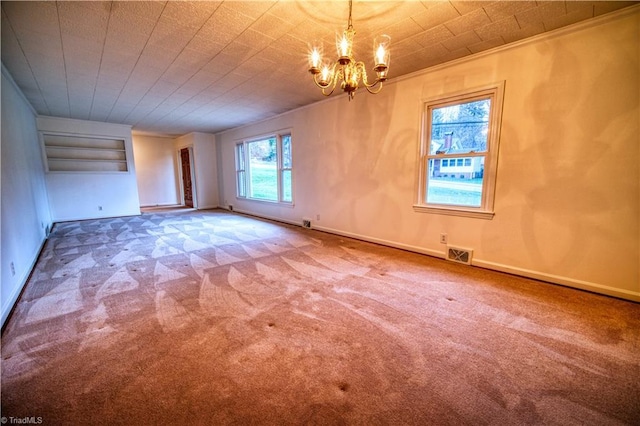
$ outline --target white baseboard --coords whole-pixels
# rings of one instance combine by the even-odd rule
[[[142,211],[138,210],[139,211],[135,211],[124,213],[112,214],[92,216],[81,216],[61,217],[63,218],[57,217],[52,220],[52,224],[63,222],[77,221],[90,220],[96,220],[123,217],[140,216]]]
[[[235,208],[231,210],[227,207],[223,207],[227,210],[234,212],[251,216],[261,218],[278,222],[285,223],[293,225],[302,226],[302,223],[280,218],[262,214],[257,214],[253,212],[241,210]]]
[[[484,268],[552,283],[628,300],[640,302],[640,292],[631,291],[575,279],[541,272],[482,260],[473,257],[471,265]],[[431,250],[416,246],[404,244],[379,238],[370,237],[358,234],[320,226],[313,224],[312,228],[318,230],[334,234],[405,250],[445,259],[446,255],[444,251]]]
[[[636,291],[626,290],[594,283],[556,275],[532,270],[505,265],[493,262],[485,261],[473,258],[471,265],[498,271],[557,284],[606,295],[633,301],[640,302],[640,292]]]
[[[422,247],[404,244],[379,238],[371,237],[349,232],[337,230],[336,229],[319,226],[313,224],[311,229],[319,230],[325,232],[374,243],[418,253],[445,259],[445,253],[439,251],[426,249]]]
[[[219,207],[218,205],[209,205],[207,206],[198,206],[197,210],[208,210],[220,208]]]
[[[159,207],[157,208],[172,207],[177,207],[181,206],[181,204],[171,203],[164,203],[160,204],[152,204],[140,205],[140,208],[154,208]]]
[[[48,238],[44,237],[42,240],[38,248],[32,258],[32,262],[19,279],[18,284],[13,291],[2,308],[0,325],[4,327],[5,323],[18,300],[31,274]]]

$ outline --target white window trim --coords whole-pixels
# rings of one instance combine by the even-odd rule
[[[236,198],[246,198],[247,189],[246,186],[246,145],[242,142],[237,142],[235,145],[235,149],[236,177]],[[240,195],[242,191],[245,195]],[[240,176],[243,176],[242,180]]]
[[[278,180],[278,197],[280,203],[293,204],[293,139],[292,134],[289,130],[288,132],[279,132],[277,135],[277,158]],[[283,184],[285,171],[290,171],[291,175],[291,201],[284,200],[284,188]],[[283,137],[288,135],[290,139],[289,145],[290,155],[290,167],[284,167],[284,156]]]
[[[293,133],[292,129],[284,129],[278,131],[248,138],[241,140],[235,141],[236,181],[236,199],[262,203],[277,204],[284,206],[294,206],[293,160]],[[249,197],[250,189],[251,170],[248,161],[248,145],[254,142],[270,139],[271,138],[276,138],[277,168],[277,186],[278,200],[273,200]],[[291,167],[285,168],[283,165],[283,157],[282,136],[289,135],[291,139],[291,144],[290,148],[291,154]],[[283,200],[284,195],[283,180],[283,170],[291,170],[291,201],[287,201]],[[239,169],[240,165],[238,155],[238,146],[242,146],[244,161],[244,169]],[[241,171],[244,175],[244,196],[240,195],[240,177]]]
[[[487,85],[423,100],[421,114],[421,137],[418,156],[418,182],[415,202],[413,208],[415,212],[430,213],[486,219],[492,219],[495,214],[493,210],[494,206],[498,156],[504,94],[505,80]],[[434,157],[429,155],[430,141],[430,120],[428,112],[430,107],[461,103],[465,101],[471,101],[476,98],[486,97],[488,95],[492,97],[492,103],[489,121],[489,138],[487,142],[487,153],[485,157],[485,175],[483,181],[482,199],[480,207],[432,204],[426,204],[428,163],[429,159]],[[460,157],[469,157],[469,154],[461,154]],[[443,155],[443,159],[452,157]]]

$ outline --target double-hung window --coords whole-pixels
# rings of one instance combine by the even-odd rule
[[[417,211],[485,218],[492,218],[497,166],[499,137],[504,89],[504,81],[474,90],[453,94],[424,102],[422,139],[420,149],[420,161],[417,203],[413,207]]]
[[[249,199],[293,204],[292,192],[292,167],[291,132],[284,132],[243,141],[236,144],[236,173],[237,197]]]

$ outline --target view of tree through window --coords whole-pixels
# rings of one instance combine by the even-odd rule
[[[487,141],[491,100],[486,99],[456,104],[431,109],[430,148],[429,173],[428,178],[426,199],[428,203],[477,207],[481,206],[484,171],[484,154],[487,150]]]
[[[270,201],[292,202],[292,173],[291,134],[281,134],[260,139],[236,144],[236,168],[238,197]]]
[[[276,138],[271,138],[266,140],[252,142],[248,144],[249,151],[250,183],[250,189],[249,196],[252,198],[276,201],[278,200],[277,173],[277,159]]]

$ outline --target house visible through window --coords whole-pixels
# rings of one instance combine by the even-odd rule
[[[292,203],[292,170],[291,133],[282,133],[236,143],[236,167],[237,197],[275,202]]]
[[[414,207],[418,211],[422,211],[490,218],[493,214],[493,205],[504,82],[479,89],[424,102],[423,119],[424,126],[421,147],[420,175],[418,201]]]

